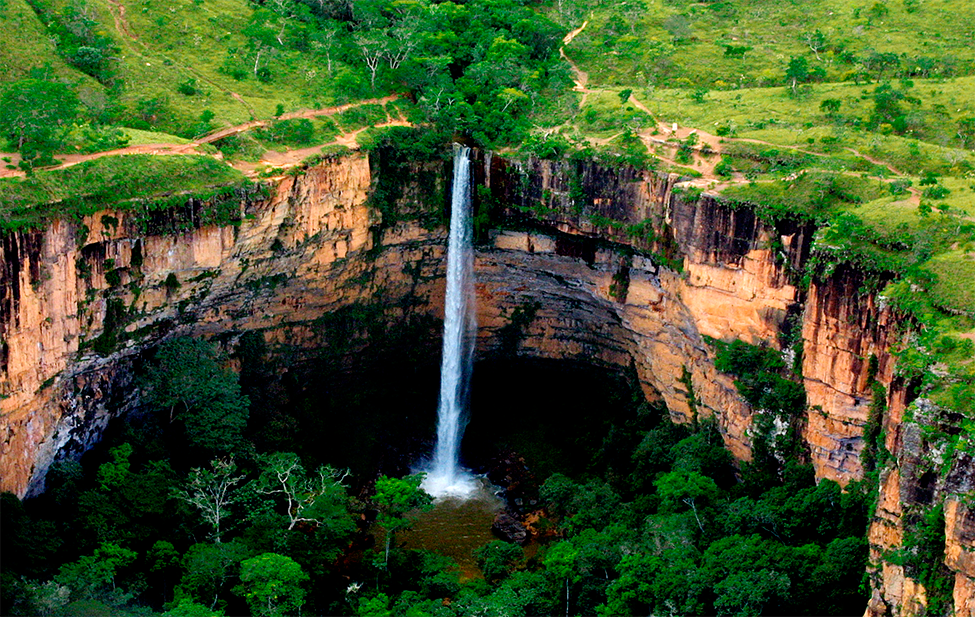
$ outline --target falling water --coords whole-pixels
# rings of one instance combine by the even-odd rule
[[[446,294],[440,393],[439,397],[437,441],[431,466],[423,485],[424,489],[435,497],[468,495],[476,489],[476,483],[470,473],[459,466],[459,446],[466,422],[465,415],[469,398],[469,386],[474,344],[475,318],[473,308],[473,266],[469,148],[455,146],[451,216],[448,242]]]

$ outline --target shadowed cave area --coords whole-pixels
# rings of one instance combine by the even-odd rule
[[[310,460],[353,469],[356,484],[368,482],[377,475],[405,475],[418,468],[432,451],[436,430],[437,396],[440,376],[439,321],[420,318],[396,327],[374,329],[367,345],[339,361],[332,349],[301,365],[282,370],[283,360],[254,345],[255,338],[245,336],[239,348],[242,390],[252,401],[248,433],[259,450],[292,449]],[[589,461],[601,453],[613,425],[634,421],[633,412],[649,413],[633,374],[576,361],[529,358],[504,353],[474,360],[470,405],[461,452],[461,464],[477,473],[485,473],[501,458],[517,454],[541,481],[556,471],[575,476],[588,470]]]
[[[470,510],[384,505],[384,487],[417,470],[434,446],[442,322],[422,313],[389,320],[390,308],[356,306],[329,315],[316,325],[326,346],[311,350],[268,344],[262,332],[217,336],[224,362],[238,368],[241,391],[251,402],[244,443],[234,451],[241,470],[249,475],[241,486],[244,498],[230,506],[223,542],[215,541],[193,510],[171,495],[185,488],[185,474],[211,464],[213,454],[189,448],[179,421],[166,423],[167,411],[146,403],[108,426],[103,442],[85,454],[79,467],[54,466],[47,493],[24,503],[25,517],[14,524],[17,531],[9,553],[31,555],[29,570],[46,577],[53,567],[35,547],[48,541],[46,521],[77,532],[61,548],[69,559],[103,558],[107,539],[121,538],[143,555],[117,573],[122,586],[148,571],[148,601],[160,608],[174,601],[168,590],[174,584],[155,574],[156,538],[164,538],[183,556],[168,565],[183,591],[196,589],[203,555],[247,561],[271,553],[291,556],[310,577],[306,602],[322,614],[369,614],[371,603],[384,604],[394,615],[451,606],[454,614],[471,614],[482,602],[522,602],[523,615],[590,614],[603,605],[615,614],[641,614],[645,600],[634,601],[626,586],[660,581],[651,598],[680,598],[704,614],[719,602],[746,608],[756,601],[783,613],[847,614],[864,603],[858,587],[867,548],[861,537],[867,508],[864,494],[844,493],[831,481],[814,484],[810,466],[734,466],[714,422],[673,425],[664,407],[646,402],[634,369],[612,369],[583,362],[527,357],[535,350],[484,346],[473,368],[469,421],[462,446],[461,463],[493,484],[501,499]],[[353,472],[326,508],[315,515],[325,523],[300,522],[282,529],[294,512],[280,496],[260,496],[268,454],[294,452],[307,471],[326,465]],[[246,610],[229,584],[212,591],[231,615]],[[136,381],[150,372],[157,359],[149,352],[135,365]],[[581,572],[566,579],[559,560],[571,558]],[[671,584],[691,576],[706,582],[703,587]]]

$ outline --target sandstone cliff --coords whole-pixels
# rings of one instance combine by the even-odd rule
[[[911,507],[946,501],[946,563],[955,574],[955,606],[960,616],[974,604],[975,574],[970,550],[975,516],[955,495],[972,490],[971,461],[947,461],[955,472],[927,487],[933,445],[918,438],[919,419],[904,423],[910,388],[897,377],[889,349],[899,335],[895,316],[862,288],[855,272],[842,270],[804,290],[797,284],[815,229],[800,221],[764,222],[750,208],[734,208],[679,185],[676,178],[582,162],[510,161],[491,155],[475,161],[476,207],[489,206],[505,229],[494,230],[476,255],[479,354],[490,354],[504,345],[525,356],[584,360],[610,366],[635,367],[647,397],[663,399],[676,421],[715,415],[729,450],[741,461],[750,457],[753,410],[738,394],[731,378],[718,372],[706,337],[769,344],[788,354],[801,349],[803,375],[810,405],[804,431],[817,477],[845,482],[861,477],[862,436],[872,396],[871,377],[888,392],[883,434],[894,459],[886,466],[870,539],[876,572],[871,612],[880,615],[888,604],[899,614],[913,615],[926,603],[924,590],[886,556],[900,544]],[[58,221],[42,232],[9,233],[4,239],[0,304],[0,486],[21,495],[42,488],[45,471],[56,457],[75,456],[97,440],[110,418],[132,406],[139,395],[131,366],[142,351],[173,334],[215,335],[260,330],[267,340],[312,348],[327,344],[310,325],[322,315],[380,294],[390,302],[440,316],[443,291],[444,231],[425,228],[412,216],[391,225],[366,201],[373,178],[366,157],[354,155],[313,166],[304,175],[276,180],[270,198],[242,198],[238,224],[221,228],[194,225],[191,207],[179,233],[164,225],[146,234],[127,212],[100,212],[80,222]],[[535,316],[514,339],[504,335],[516,310],[534,306]],[[400,208],[423,210],[406,190]],[[868,375],[869,356],[877,357],[876,376]]]

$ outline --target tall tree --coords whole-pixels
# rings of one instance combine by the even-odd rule
[[[350,472],[336,470],[328,466],[322,466],[311,473],[306,472],[298,456],[293,453],[278,452],[262,458],[263,471],[258,481],[257,492],[265,494],[278,494],[283,496],[286,502],[286,514],[288,521],[288,529],[292,530],[299,523],[306,523],[317,526],[336,514],[336,505],[340,511],[339,516],[344,515],[345,488],[342,483]]]
[[[66,132],[77,116],[78,99],[74,92],[64,84],[36,79],[26,79],[7,85],[0,95],[0,131],[19,152],[29,166],[34,159],[45,160],[62,145]]]
[[[274,617],[297,614],[304,603],[305,591],[302,586],[310,577],[303,571],[298,563],[286,556],[274,553],[265,553],[256,557],[243,561],[241,565],[240,583],[233,591],[245,599],[253,615],[263,617]]]
[[[419,486],[423,479],[422,473],[399,479],[382,476],[376,481],[376,493],[373,499],[379,512],[377,522],[386,530],[385,557],[384,564],[388,567],[390,551],[395,533],[408,528],[413,524],[407,514],[414,510],[432,508],[432,497]]]
[[[180,420],[185,424],[187,441],[194,447],[215,452],[229,452],[240,444],[248,416],[249,399],[241,394],[237,375],[220,364],[222,359],[211,344],[201,339],[182,337],[165,342],[157,350],[154,363],[148,369],[147,384],[150,389],[149,398],[158,408],[168,411],[169,421]]]
[[[244,478],[244,474],[236,474],[237,466],[232,457],[225,459],[214,459],[211,463],[212,470],[201,468],[195,468],[190,471],[187,488],[181,488],[174,491],[175,496],[199,509],[205,521],[213,527],[214,542],[219,543],[221,539],[221,523],[228,513],[228,507],[238,499],[232,490]]]

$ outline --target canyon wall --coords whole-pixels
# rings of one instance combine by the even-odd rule
[[[127,212],[102,211],[79,222],[58,221],[43,231],[10,233],[4,239],[3,332],[4,342],[0,449],[3,488],[23,495],[40,487],[47,468],[56,456],[75,455],[97,440],[111,414],[125,409],[138,395],[130,366],[143,351],[167,337],[183,334],[210,336],[260,329],[270,342],[311,347],[329,344],[315,337],[314,320],[338,308],[381,296],[385,305],[408,305],[439,316],[441,310],[444,230],[423,228],[414,214],[426,208],[406,185],[397,224],[388,225],[366,199],[372,181],[367,158],[355,156],[323,163],[296,177],[281,178],[268,199],[241,200],[239,222],[225,227],[195,227],[176,233],[147,234]],[[672,195],[675,179],[590,166],[584,190],[603,212],[635,224],[650,220],[637,240],[583,223],[580,217],[540,217],[517,212],[516,205],[540,202],[542,193],[564,194],[567,175],[556,163],[536,162],[526,170],[491,157],[475,163],[477,181],[488,187],[503,216],[534,218],[539,233],[500,231],[477,254],[477,283],[481,354],[497,347],[514,311],[531,302],[540,307],[517,344],[517,353],[636,368],[647,396],[663,398],[677,421],[691,421],[694,414],[717,417],[729,448],[741,459],[749,458],[751,411],[737,393],[730,377],[717,373],[705,337],[774,342],[798,295],[768,248],[776,232],[758,222],[751,210],[731,210],[710,198],[678,199]],[[605,237],[665,252],[684,274],[599,241]],[[795,230],[783,240],[798,247],[808,245],[808,232]],[[614,290],[614,277],[626,279],[626,291]],[[182,216],[192,222],[192,208]]]
[[[23,495],[41,487],[45,472],[55,457],[77,455],[98,440],[111,415],[125,411],[139,396],[130,368],[143,351],[167,337],[263,331],[269,342],[312,347],[322,344],[311,325],[322,315],[357,302],[370,302],[379,292],[392,303],[407,296],[434,308],[443,293],[439,278],[443,253],[443,237],[408,222],[381,228],[377,213],[365,204],[372,176],[365,156],[323,162],[300,177],[279,179],[269,199],[241,201],[239,223],[232,226],[191,228],[187,231],[154,235],[139,231],[130,212],[100,212],[79,222],[58,221],[43,231],[11,233],[5,237],[0,321],[4,346],[0,403],[0,488]]]
[[[894,455],[883,470],[880,497],[870,535],[875,591],[870,614],[915,615],[927,604],[924,588],[888,556],[899,545],[916,509],[946,501],[947,566],[953,571],[956,612],[972,606],[975,575],[971,550],[975,516],[957,495],[972,490],[971,461],[940,461],[954,471],[927,481],[937,447],[925,443],[918,428],[926,420],[903,421],[911,390],[897,375],[889,349],[905,331],[852,271],[842,270],[804,289],[797,285],[812,243],[813,226],[795,221],[764,222],[749,207],[734,207],[678,184],[678,178],[578,161],[511,161],[486,154],[474,161],[475,208],[488,213],[494,224],[475,256],[479,354],[506,353],[635,368],[646,396],[665,402],[676,422],[714,415],[729,449],[740,461],[750,458],[753,411],[735,390],[732,378],[717,371],[708,337],[770,345],[788,355],[799,353],[809,404],[804,433],[817,476],[845,482],[862,477],[863,434],[876,380],[887,392],[883,437]],[[242,197],[237,224],[221,227],[194,226],[193,203],[183,214],[185,231],[148,233],[126,212],[100,212],[81,221],[56,221],[45,230],[6,234],[0,272],[0,488],[22,495],[41,489],[47,468],[56,457],[76,456],[98,440],[110,417],[131,407],[139,397],[136,368],[146,350],[167,337],[184,334],[218,337],[229,346],[244,331],[261,331],[269,343],[310,349],[327,345],[315,321],[339,308],[380,299],[394,310],[442,314],[445,230],[429,227],[430,209],[404,179],[395,224],[367,201],[373,176],[364,155],[323,161],[301,175],[273,180],[270,197]],[[446,196],[449,179],[441,173],[434,191]],[[878,359],[872,376],[869,357]]]

